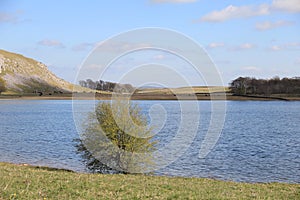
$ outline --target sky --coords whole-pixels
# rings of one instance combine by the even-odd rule
[[[218,0],[137,0],[123,1],[119,0],[101,1],[92,0],[88,1],[24,0],[0,0],[0,49],[18,53],[37,60],[47,65],[50,70],[60,77],[71,82],[76,81],[76,75],[84,61],[96,45],[105,40],[126,31],[146,27],[156,27],[175,31],[184,34],[202,46],[215,64],[225,85],[239,76],[247,76],[261,78],[271,78],[275,76],[284,77],[291,77],[300,76],[300,0],[245,0],[241,1],[235,0],[222,1]],[[188,66],[181,70],[185,77],[190,78],[193,85],[202,84],[193,77],[193,72],[187,73]],[[155,57],[161,59],[169,56],[149,52]],[[106,78],[113,81],[116,70],[111,70],[112,75]],[[140,57],[142,53],[135,55],[135,58]],[[126,62],[126,57],[122,62]]]

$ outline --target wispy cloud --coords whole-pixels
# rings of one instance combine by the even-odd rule
[[[236,6],[230,5],[225,8],[222,10],[218,11],[214,11],[210,13],[209,13],[201,18],[200,21],[205,22],[221,22],[233,19],[242,18],[252,17],[255,16],[266,15],[270,14],[270,7],[266,4],[262,4],[258,6]]]
[[[243,50],[247,50],[251,49],[256,48],[256,45],[249,43],[245,43],[240,45],[239,45],[232,48],[232,50],[237,51]]]
[[[201,17],[200,20],[202,22],[222,22],[234,19],[245,18],[247,18],[257,16],[268,15],[276,11],[286,12],[291,13],[299,13],[300,11],[300,0],[273,0],[271,4],[248,5],[242,6],[238,6],[230,5],[225,8],[221,10],[217,10],[209,13]]]
[[[285,44],[285,47],[291,49],[295,49],[300,50],[300,42],[292,42],[294,43],[289,43]]]
[[[96,44],[93,43],[83,43],[79,44],[75,46],[72,47],[72,50],[75,51],[85,51],[91,48]]]
[[[300,42],[292,42],[294,43],[289,43],[278,45],[272,45],[272,46],[267,49],[273,51],[289,50],[293,51],[294,50],[300,50]]]
[[[165,55],[159,54],[157,55],[156,55],[152,58],[155,60],[162,60],[166,58]]]
[[[212,42],[214,43],[210,43],[208,46],[208,48],[216,48],[223,47],[226,45],[223,43]]]
[[[99,50],[101,51],[112,52],[116,53],[114,52],[130,51],[139,49],[144,48],[152,47],[153,45],[145,43],[131,42],[126,42],[116,41],[108,43],[104,41],[94,44],[98,47],[101,46],[101,48],[96,48],[97,52]]]
[[[283,49],[279,46],[277,45],[276,45],[272,45],[270,48],[270,50],[275,51],[279,51]]]
[[[150,2],[155,3],[192,3],[198,1],[196,0],[150,0]]]
[[[300,12],[300,1],[298,0],[273,0],[272,4],[272,8],[283,11],[289,12],[296,13]]]
[[[45,39],[46,40],[42,40],[37,43],[38,45],[52,47],[65,48],[65,47],[62,42],[61,42],[57,40],[53,40]]]
[[[18,16],[20,13],[21,12],[12,13],[4,12],[0,12],[0,23],[10,23],[15,24],[19,22],[20,21]]]
[[[256,23],[256,27],[255,25],[256,30],[263,31],[272,29],[281,27],[286,26],[290,26],[294,24],[294,23],[290,21],[280,20],[279,21],[275,21],[275,22],[268,21],[260,22]]]

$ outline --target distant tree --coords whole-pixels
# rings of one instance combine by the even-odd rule
[[[94,82],[93,80],[89,79],[85,80],[80,80],[79,83],[82,87],[85,87],[96,90],[115,92],[120,93],[124,93],[133,92],[135,88],[132,85],[128,84],[123,84],[106,81],[101,80],[97,81]]]
[[[79,85],[83,87],[87,87],[87,85],[86,81],[82,80],[80,80],[79,83]]]
[[[118,100],[118,101],[110,103],[106,102],[100,102],[96,109],[95,114],[91,113],[86,123],[82,137],[81,143],[79,146],[79,151],[83,153],[84,157],[87,161],[88,167],[94,171],[103,172],[110,170],[109,166],[115,166],[114,170],[121,173],[140,172],[153,166],[153,162],[152,151],[155,150],[155,141],[153,141],[152,133],[152,129],[147,127],[147,122],[146,117],[141,114],[140,108],[136,105],[134,105],[127,101]],[[97,155],[102,159],[97,160],[92,155]],[[136,126],[131,126],[130,120],[132,120]]]
[[[88,88],[92,89],[96,89],[96,83],[92,81],[94,80],[89,79],[86,80],[87,86]]]
[[[231,91],[236,94],[239,95],[246,95],[247,93],[248,88],[250,87],[249,82],[250,82],[250,78],[246,77],[240,77],[231,82],[230,87]]]
[[[97,82],[96,90],[105,90],[103,88],[105,87],[103,87],[105,82],[102,80],[100,80],[98,81]]]
[[[1,93],[6,91],[5,81],[0,77],[0,95]]]
[[[300,94],[300,77],[286,78],[281,79],[277,76],[274,77],[270,79],[258,79],[246,77],[240,77],[234,80],[230,83],[230,88],[232,93],[239,95],[263,95],[268,96],[274,94]]]

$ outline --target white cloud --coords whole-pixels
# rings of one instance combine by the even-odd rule
[[[152,3],[192,3],[198,1],[196,0],[151,0]]]
[[[2,22],[15,23],[17,21],[16,17],[8,13],[0,13],[0,22]]]
[[[294,42],[292,43],[287,43],[286,45],[290,47],[300,47],[300,43],[298,42]]]
[[[152,47],[153,45],[145,43],[130,42],[126,42],[116,41],[107,43],[106,41],[102,41],[97,43],[94,45],[98,48],[95,50],[101,50],[102,52],[104,48],[107,52],[113,52],[130,51],[145,48]],[[101,46],[102,47],[98,49],[99,46]]]
[[[260,22],[256,23],[256,27],[255,27],[256,29],[261,31],[268,30],[281,27],[285,26],[289,26],[293,24],[294,23],[290,21],[280,20],[278,21],[272,22],[268,21]]]
[[[62,48],[66,47],[59,41],[57,40],[52,40],[44,39],[46,40],[42,40],[37,43],[37,44],[42,46],[57,47]]]
[[[89,49],[95,45],[92,43],[82,43],[80,44],[79,44],[73,47],[72,50],[75,51],[84,51]]]
[[[18,15],[19,13],[20,15],[21,11],[17,11],[19,12],[14,13],[0,12],[0,23],[10,23],[15,24],[19,22]]]
[[[300,50],[300,43],[298,42],[294,42],[292,43],[288,43],[283,46],[288,50]]]
[[[212,42],[214,43],[210,43],[208,46],[208,48],[213,48],[224,47],[225,46],[224,43],[220,43]]]
[[[232,50],[238,51],[243,50],[247,50],[252,49],[256,47],[254,44],[249,43],[245,43],[243,44],[242,44],[233,48]]]
[[[300,12],[300,0],[273,0],[272,4],[272,8],[277,9],[283,11],[289,12],[293,12],[295,13]]]
[[[280,45],[274,45],[269,48],[269,50],[273,51],[288,50],[300,50],[300,43],[298,42],[294,42],[292,43],[288,43]]]
[[[273,51],[280,51],[281,49],[281,47],[277,45],[273,45],[273,47],[272,45],[270,49]]]
[[[155,55],[153,58],[156,60],[161,60],[165,59],[165,56],[161,54],[157,54],[159,55]]]
[[[293,13],[299,13],[300,11],[300,0],[273,0],[271,4],[250,5],[242,6],[238,6],[230,5],[225,8],[221,10],[214,11],[205,15],[201,17],[200,21],[205,22],[221,22],[233,19],[244,18],[252,17],[257,16],[268,15],[272,13],[274,11],[279,11]],[[264,25],[267,26],[269,25]]]
[[[200,20],[206,22],[221,22],[226,21],[232,19],[241,18],[245,18],[255,16],[266,15],[270,14],[270,6],[266,4],[262,4],[258,6],[236,6],[230,5],[225,8],[222,10],[218,11],[214,11],[202,17]]]

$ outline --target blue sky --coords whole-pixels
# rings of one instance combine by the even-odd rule
[[[6,50],[19,53],[43,62],[55,73],[60,77],[73,82],[80,66],[91,50],[94,45],[112,36],[128,30],[145,27],[158,27],[176,30],[192,38],[204,47],[219,69],[225,85],[231,80],[240,76],[254,76],[260,78],[270,78],[274,76],[284,77],[300,76],[300,0],[258,0],[254,1],[246,0],[242,1],[198,0],[142,0],[118,1],[114,0],[106,1],[68,1],[8,0],[1,0],[0,5],[0,48]]]

